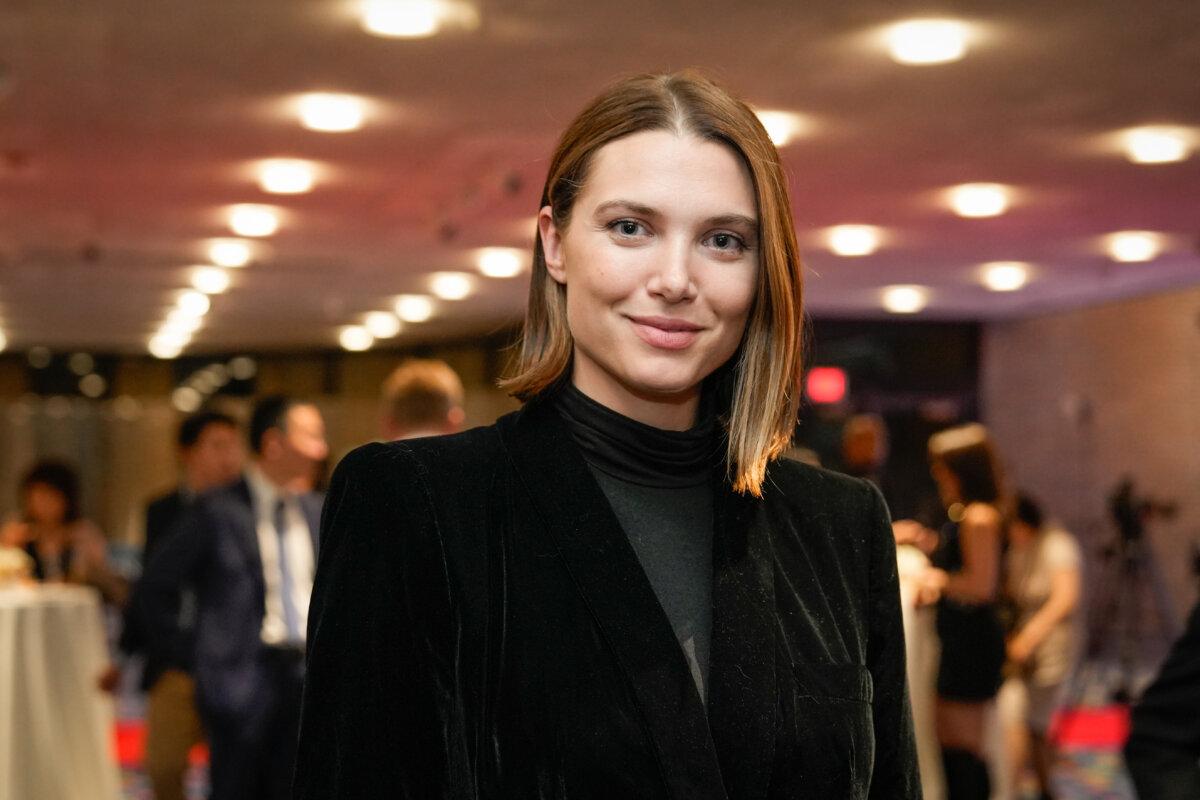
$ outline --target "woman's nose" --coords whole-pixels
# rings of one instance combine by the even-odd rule
[[[648,286],[650,293],[660,296],[667,302],[675,303],[690,299],[695,295],[695,287],[692,276],[691,259],[693,254],[689,242],[672,242],[661,250]]]

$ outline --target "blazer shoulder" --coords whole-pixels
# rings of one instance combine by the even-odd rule
[[[473,475],[490,475],[502,453],[495,425],[478,427],[458,433],[382,443],[378,442],[363,445],[353,450],[344,457],[335,470],[344,480],[378,486],[394,486],[397,481],[411,485],[414,478],[432,486],[453,486],[470,481]]]
[[[767,472],[766,483],[771,489],[781,492],[791,500],[824,508],[834,507],[859,512],[869,512],[880,500],[879,490],[868,481],[824,468],[787,458],[781,458],[771,464]]]

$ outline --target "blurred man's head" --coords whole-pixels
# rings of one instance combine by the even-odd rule
[[[186,418],[180,425],[177,441],[180,458],[183,465],[185,482],[192,491],[200,492],[235,481],[242,468],[244,453],[236,421],[228,415],[214,411],[203,411]]]
[[[386,439],[393,440],[425,435],[452,433],[460,430],[465,419],[463,408],[463,388],[459,377],[449,365],[439,360],[414,359],[403,362],[385,381],[382,391],[383,406],[382,433]]]
[[[844,468],[848,473],[861,476],[869,475],[881,469],[888,459],[889,445],[886,424],[879,415],[865,413],[852,416],[845,424],[842,436],[842,455]]]
[[[324,422],[318,409],[311,403],[283,396],[271,396],[258,401],[253,411],[249,433],[251,446],[257,464],[264,474],[278,486],[291,489],[310,485],[316,468],[328,455]]]

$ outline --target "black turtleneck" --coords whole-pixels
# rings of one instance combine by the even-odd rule
[[[713,468],[720,456],[713,415],[703,413],[701,423],[687,431],[662,430],[630,419],[592,400],[570,384],[556,396],[556,405],[623,528],[677,636],[702,699],[706,699],[712,616],[712,539],[713,533],[712,482]]]

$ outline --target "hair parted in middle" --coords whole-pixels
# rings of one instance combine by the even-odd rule
[[[639,132],[663,130],[725,145],[742,160],[751,175],[758,213],[759,267],[755,299],[740,346],[728,364],[714,372],[728,442],[725,462],[735,491],[761,495],[767,464],[785,451],[793,438],[799,404],[802,363],[802,272],[785,176],[776,149],[754,112],[743,102],[695,70],[669,74],[636,76],[617,82],[591,102],[566,129],[552,158],[539,207],[550,206],[555,225],[565,230],[595,154],[607,143]],[[499,384],[523,402],[531,400],[553,388],[568,375],[574,344],[567,322],[566,287],[554,280],[547,270],[540,234],[535,244],[529,299],[519,358],[514,373]]]

